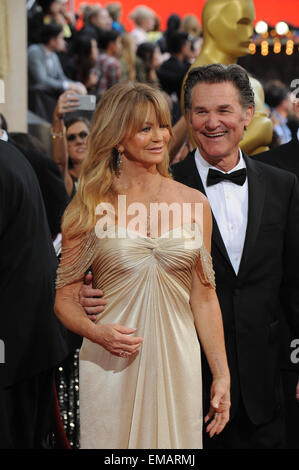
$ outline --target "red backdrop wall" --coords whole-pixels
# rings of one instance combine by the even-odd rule
[[[141,0],[139,1],[133,0],[120,1],[123,12],[121,20],[128,30],[132,29],[133,23],[128,19],[128,15],[134,7],[141,4],[146,5],[153,9],[157,14],[161,21],[161,26],[164,30],[169,14],[176,13],[182,16],[191,13],[197,16],[201,20],[201,10],[206,0],[186,0],[185,2],[181,0]],[[274,26],[279,21],[285,21],[294,25],[299,26],[299,0],[254,0],[256,12],[256,21],[263,20]],[[90,0],[86,2],[79,0],[73,0],[74,8],[76,12],[81,3],[86,3],[93,4],[99,3],[103,6],[110,2],[105,0],[98,2],[95,0]]]

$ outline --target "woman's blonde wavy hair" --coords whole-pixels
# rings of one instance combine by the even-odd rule
[[[91,131],[88,141],[88,154],[82,165],[77,192],[64,214],[62,224],[62,231],[69,239],[82,236],[96,225],[96,208],[99,203],[109,196],[116,196],[113,188],[115,151],[118,145],[127,137],[131,137],[142,129],[150,102],[154,107],[159,124],[168,126],[172,136],[170,111],[167,102],[160,91],[142,83],[132,82],[121,82],[110,88],[103,96],[99,102],[93,117]],[[165,157],[161,163],[157,165],[157,169],[162,176],[171,177],[169,173],[169,156],[167,151]]]

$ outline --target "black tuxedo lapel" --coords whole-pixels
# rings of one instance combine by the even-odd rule
[[[255,243],[261,222],[261,217],[264,205],[265,193],[265,187],[262,176],[257,164],[243,153],[243,156],[247,167],[248,183],[248,214],[246,234],[242,256],[239,269],[238,276],[240,279],[245,273],[248,262],[251,256],[254,256]]]
[[[196,166],[194,157],[195,149],[181,162],[177,166],[177,168],[174,164],[174,173],[175,179],[188,186],[192,188],[196,189],[200,191],[206,195],[204,187]],[[230,266],[235,276],[235,273],[228,254],[215,218],[212,212],[213,224],[212,239],[214,244],[215,244],[227,262]]]

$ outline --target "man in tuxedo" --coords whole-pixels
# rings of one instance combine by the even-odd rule
[[[228,360],[231,374],[231,420],[223,432],[214,438],[205,437],[205,448],[251,448],[285,448],[283,403],[279,370],[279,341],[281,316],[287,316],[294,335],[299,339],[299,278],[297,262],[299,254],[299,190],[296,177],[289,173],[249,159],[239,148],[244,131],[251,121],[254,111],[254,96],[246,72],[237,65],[223,66],[218,64],[194,68],[189,74],[185,87],[185,104],[188,119],[197,148],[172,168],[175,179],[206,194],[209,200],[213,215],[212,255],[216,277],[217,292],[222,311]],[[204,359],[203,368],[204,389],[208,391],[210,382],[208,368]],[[210,398],[206,395],[206,407]]]
[[[51,433],[54,414],[54,379],[55,369],[70,352],[64,337],[64,332],[54,314],[55,282],[57,263],[38,181],[30,164],[14,146],[6,142],[0,141],[0,324],[0,449],[9,449],[50,448],[49,437]]]

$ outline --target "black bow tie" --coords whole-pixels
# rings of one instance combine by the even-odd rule
[[[216,184],[222,181],[230,181],[241,186],[245,183],[246,179],[246,168],[241,169],[230,173],[223,173],[219,171],[210,168],[208,173],[207,180],[207,186],[211,186]]]

